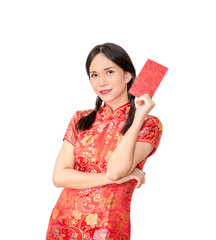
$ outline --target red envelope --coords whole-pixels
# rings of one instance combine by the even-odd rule
[[[138,76],[135,80],[132,86],[129,91],[129,93],[137,97],[139,97],[142,95],[147,93],[152,98],[154,94],[162,80],[168,70],[168,68],[157,63],[149,59],[148,59]]]

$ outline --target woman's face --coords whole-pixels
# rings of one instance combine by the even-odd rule
[[[120,106],[125,105],[128,101],[127,88],[127,84],[131,78],[131,74],[125,71],[117,65],[111,61],[103,54],[99,52],[93,59],[90,66],[89,72],[90,82],[93,89],[98,96],[104,101],[114,110]]]

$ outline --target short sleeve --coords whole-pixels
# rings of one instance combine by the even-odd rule
[[[68,141],[72,144],[75,145],[77,138],[78,133],[76,127],[76,125],[79,119],[78,118],[78,112],[76,112],[71,119],[68,126],[64,136],[63,141],[66,139]]]
[[[163,127],[161,122],[157,117],[149,115],[145,121],[144,122],[140,132],[137,138],[137,141],[140,142],[148,142],[152,144],[155,148],[152,152],[148,157],[155,153],[159,145],[161,138],[162,133],[162,129]]]

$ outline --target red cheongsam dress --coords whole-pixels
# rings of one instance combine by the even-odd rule
[[[114,184],[82,190],[64,188],[52,212],[50,219],[46,237],[46,240],[108,240],[129,240],[131,231],[130,220],[130,206],[133,192],[136,185],[136,180],[132,180],[122,184]],[[76,170],[90,173],[105,173],[107,168],[107,164],[112,153],[121,140],[123,136],[120,132],[126,121],[130,107],[130,102],[112,112],[111,108],[106,104],[100,108],[97,113],[95,121],[90,129],[78,132],[75,126],[79,119],[91,112],[93,110],[81,111],[77,111],[72,118],[65,134],[64,139],[74,145],[75,167]],[[143,142],[150,142],[155,148],[151,155],[155,152],[159,144],[162,132],[162,125],[159,119],[153,115],[148,115],[145,120],[136,141]],[[145,159],[138,166],[141,170],[146,160]]]

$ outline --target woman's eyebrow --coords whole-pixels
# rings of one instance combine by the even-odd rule
[[[105,71],[109,69],[114,68],[116,67],[108,67],[103,70]],[[89,72],[91,73],[96,73],[98,71],[93,71],[95,70],[91,71]]]
[[[114,68],[116,67],[108,67],[103,70],[105,71],[109,69]]]
[[[91,71],[88,73],[96,73],[96,71]]]

